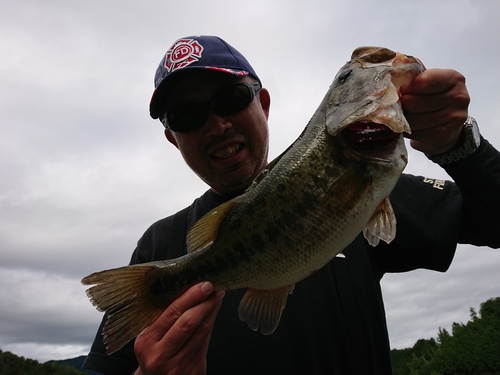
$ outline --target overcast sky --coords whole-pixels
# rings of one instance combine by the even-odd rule
[[[0,0],[0,349],[43,361],[87,354],[101,316],[89,302],[79,280],[94,271],[127,264],[139,237],[151,223],[184,207],[208,188],[186,167],[177,150],[165,140],[160,123],[150,119],[148,109],[156,67],[168,47],[180,37],[196,34],[220,35],[248,58],[272,96],[270,123],[272,158],[282,152],[300,133],[325,94],[336,73],[358,45],[383,46],[419,57],[427,67],[451,68],[464,73],[472,100],[469,112],[477,119],[483,135],[500,148],[498,111],[500,106],[500,2],[494,0],[404,1],[275,0],[240,3],[230,0],[209,1],[47,0]],[[500,294],[500,251],[461,245],[449,272],[442,274],[425,271],[385,276],[383,284],[391,343],[394,348],[411,347],[418,338],[436,337],[439,327],[450,329],[452,322],[467,322],[470,308]],[[410,151],[408,173],[447,179],[446,174],[417,152]]]

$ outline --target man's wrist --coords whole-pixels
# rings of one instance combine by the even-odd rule
[[[428,159],[440,165],[446,165],[458,161],[467,157],[473,153],[479,148],[480,142],[480,135],[478,126],[476,120],[469,115],[463,126],[462,131],[462,143],[446,153],[439,155],[426,155]]]

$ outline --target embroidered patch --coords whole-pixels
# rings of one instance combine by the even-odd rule
[[[189,39],[180,39],[167,51],[165,61],[165,66],[168,72],[172,72],[178,69],[183,68],[201,59],[204,47],[199,44],[197,40]]]

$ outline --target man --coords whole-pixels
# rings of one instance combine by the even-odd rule
[[[398,235],[390,245],[384,244],[371,248],[360,235],[344,250],[345,258],[335,258],[315,274],[298,283],[289,298],[277,330],[269,336],[254,332],[238,319],[237,307],[244,291],[215,292],[209,282],[195,285],[169,306],[161,316],[135,340],[111,356],[106,356],[100,328],[85,366],[107,374],[323,374],[391,374],[390,351],[383,304],[379,282],[385,272],[399,272],[422,268],[445,271],[451,262],[457,242],[500,247],[499,224],[500,154],[479,135],[476,122],[466,114],[469,100],[463,75],[451,70],[427,70],[401,89],[403,109],[412,128],[411,145],[442,165],[455,181],[440,185],[433,185],[416,176],[403,175],[390,197],[398,220]],[[155,77],[155,89],[150,106],[151,117],[163,121],[167,140],[178,148],[187,164],[211,188],[189,207],[152,225],[139,241],[131,260],[132,264],[182,256],[186,251],[185,240],[187,230],[209,210],[243,192],[267,164],[270,96],[250,64],[239,52],[217,37],[185,37],[174,43],[161,62]]]

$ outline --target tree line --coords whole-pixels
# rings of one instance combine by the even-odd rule
[[[470,320],[465,324],[453,323],[451,333],[440,327],[436,339],[419,339],[412,348],[402,349],[393,349],[391,353],[393,364],[394,375],[500,375],[500,297],[488,300],[480,305],[479,313],[470,307]],[[40,363],[35,360],[17,356],[9,352],[0,351],[0,375],[81,375],[85,373],[69,365],[52,362]]]
[[[452,323],[451,333],[440,327],[436,339],[419,339],[412,348],[402,349],[393,349],[391,353],[393,365],[394,375],[489,375],[500,374],[500,297],[488,300],[480,305],[479,313],[470,307],[470,319],[466,324]]]
[[[73,367],[66,365],[60,365],[55,362],[47,362],[42,364],[36,360],[17,356],[10,352],[4,352],[0,349],[0,375],[80,375],[84,374]]]

